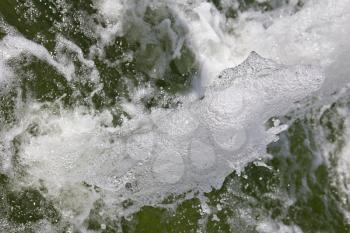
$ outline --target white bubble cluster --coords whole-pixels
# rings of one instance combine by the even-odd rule
[[[28,127],[29,123],[35,121],[42,132],[36,137],[22,132],[23,141],[19,153],[20,163],[25,167],[30,179],[43,181],[52,195],[57,195],[63,187],[78,185],[83,182],[96,186],[107,192],[112,192],[117,202],[130,198],[136,200],[157,200],[168,193],[179,193],[191,190],[208,191],[213,187],[219,187],[227,175],[235,169],[240,170],[249,162],[265,156],[266,145],[275,139],[275,135],[285,128],[275,125],[275,130],[267,129],[263,126],[269,118],[286,113],[295,101],[300,100],[319,88],[323,80],[323,74],[315,68],[308,66],[285,66],[263,58],[253,52],[244,63],[232,69],[225,70],[212,85],[207,88],[203,97],[196,100],[184,99],[183,104],[174,110],[156,109],[149,114],[141,112],[118,128],[108,126],[112,118],[106,113],[98,115],[86,114],[83,109],[64,110],[58,115],[52,115],[48,112],[42,112],[36,107],[30,110],[20,126],[14,130],[18,132]]]
[[[328,82],[339,86],[336,80],[348,81],[348,45],[350,5],[347,0],[306,1],[300,12],[290,12],[289,8],[263,13],[249,11],[241,14],[236,21],[229,20],[209,2],[200,0],[190,1],[122,1],[102,0],[95,5],[109,23],[105,29],[96,29],[104,44],[110,43],[116,35],[123,35],[123,21],[135,17],[129,12],[142,12],[150,4],[161,2],[170,7],[176,19],[185,25],[186,33],[180,41],[189,40],[188,45],[195,53],[201,68],[200,73],[203,89],[203,98],[193,100],[192,96],[183,98],[183,104],[175,109],[153,109],[151,113],[145,113],[131,102],[126,110],[133,109],[132,119],[124,121],[123,125],[117,128],[112,127],[112,116],[107,112],[96,114],[80,108],[70,109],[61,109],[59,114],[50,112],[34,103],[18,114],[22,116],[20,123],[7,131],[1,131],[0,150],[2,172],[6,170],[10,174],[18,171],[10,165],[14,160],[24,172],[24,185],[43,185],[48,189],[48,194],[62,202],[63,209],[83,209],[86,216],[90,207],[87,202],[92,203],[96,197],[85,198],[88,192],[80,186],[83,182],[99,187],[110,207],[129,198],[138,201],[140,205],[159,200],[169,193],[180,193],[188,191],[207,191],[214,187],[220,187],[226,176],[234,170],[240,171],[250,162],[265,156],[267,144],[277,139],[277,134],[286,129],[285,125],[275,124],[273,128],[266,129],[265,122],[272,117],[285,114],[294,104],[319,88],[324,79],[321,70],[326,70]],[[52,65],[70,81],[74,72],[72,61],[53,57],[45,48],[16,34],[10,33],[0,41],[0,85],[12,75],[5,62],[19,56],[23,52],[31,54]],[[94,69],[93,61],[83,57],[77,45],[63,38],[57,38],[59,46],[76,52],[83,63]],[[8,157],[12,152],[9,145],[14,138],[19,139],[21,144],[13,158]],[[35,137],[26,130],[33,122],[38,125],[40,133]],[[245,60],[246,56],[253,50],[274,60],[264,59],[254,52]],[[291,64],[319,64],[321,68],[304,65]],[[89,78],[97,81],[98,75]],[[169,19],[161,25],[167,25]]]

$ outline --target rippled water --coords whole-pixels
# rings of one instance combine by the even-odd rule
[[[349,67],[350,5],[347,0],[178,0],[174,1],[132,0],[0,0],[0,232],[258,232],[350,232],[349,195],[349,113]]]

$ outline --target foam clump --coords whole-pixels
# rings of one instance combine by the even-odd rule
[[[276,134],[285,128],[278,125],[271,129],[266,129],[264,125],[268,119],[277,115],[283,115],[290,109],[294,102],[301,100],[320,87],[323,81],[323,74],[316,68],[308,66],[285,66],[264,58],[253,52],[241,65],[231,69],[224,70],[211,86],[206,89],[204,97],[194,101],[187,99],[178,108],[170,110],[156,109],[149,114],[140,113],[117,128],[107,127],[112,118],[106,113],[98,115],[87,114],[80,110],[63,110],[59,116],[29,111],[29,116],[25,117],[21,126],[24,130],[34,118],[42,133],[34,137],[28,134],[22,136],[26,138],[19,151],[20,162],[33,180],[43,180],[52,195],[57,196],[61,188],[84,182],[98,187],[102,190],[113,193],[114,201],[118,203],[130,198],[141,204],[156,201],[170,193],[181,193],[189,190],[196,191],[208,191],[213,187],[219,187],[226,176],[234,170],[239,171],[249,162],[266,156],[266,145],[277,138]]]

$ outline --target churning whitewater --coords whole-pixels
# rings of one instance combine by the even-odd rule
[[[84,113],[84,108],[73,112],[62,110],[58,116],[53,116],[34,105],[28,109],[19,127],[13,128],[8,134],[25,131],[33,121],[43,130],[34,138],[24,133],[25,140],[18,155],[29,176],[35,180],[43,180],[53,193],[58,193],[61,187],[85,182],[122,195],[121,200],[129,198],[140,198],[151,199],[157,194],[162,196],[169,192],[175,193],[193,190],[209,191],[211,187],[219,187],[227,175],[234,169],[242,169],[248,162],[266,157],[266,145],[277,139],[276,135],[287,127],[278,124],[266,130],[264,124],[269,119],[279,114],[285,114],[293,103],[304,98],[321,87],[323,79],[322,71],[310,66],[284,66],[263,58],[253,52],[243,63],[235,68],[225,70],[212,85],[208,87],[200,99],[183,98],[181,106],[173,110],[158,109],[147,115],[137,110],[137,106],[129,106],[133,118],[124,122],[120,127],[105,127],[111,124],[112,117],[107,113],[94,116]]]
[[[330,94],[346,83],[349,66],[344,61],[350,58],[347,52],[350,46],[346,38],[350,35],[350,5],[347,0],[299,1],[272,1],[270,11],[237,8],[240,1],[222,1],[220,10],[211,0],[157,1],[97,0],[91,2],[96,16],[95,21],[82,14],[78,20],[83,27],[82,35],[97,38],[93,45],[84,47],[63,34],[70,22],[68,18],[54,25],[60,33],[52,37],[54,45],[39,32],[33,40],[4,20],[0,20],[0,27],[5,35],[0,38],[0,88],[2,95],[14,95],[13,120],[9,124],[6,117],[0,117],[0,172],[15,180],[15,188],[32,187],[43,190],[42,195],[51,200],[64,219],[81,231],[94,202],[102,199],[113,216],[127,216],[139,210],[142,206],[159,204],[166,196],[186,194],[186,199],[199,195],[204,213],[206,208],[204,193],[221,187],[226,177],[235,171],[239,174],[251,161],[264,166],[264,161],[271,158],[266,146],[279,140],[279,135],[290,127],[276,119],[295,110],[299,112],[318,101],[328,103]],[[52,98],[43,94],[51,86],[32,83],[25,75],[33,75],[30,70],[20,71],[24,81],[18,81],[18,66],[29,67],[32,61],[39,61],[51,67],[58,83]],[[288,227],[278,222],[276,230],[266,218],[257,228],[257,232],[302,232],[297,226]],[[28,6],[28,18],[38,18],[41,13],[30,7],[31,1],[24,1]],[[167,66],[179,73],[176,84],[168,84],[167,77],[172,77]],[[117,53],[114,47],[108,48],[114,43],[129,50]],[[120,86],[104,78],[117,75]],[[127,71],[135,63],[140,69],[139,74]],[[57,1],[60,10],[69,6],[63,1]],[[235,17],[230,17],[226,9],[236,9]],[[34,69],[45,74],[48,70],[39,65]],[[133,204],[127,209],[124,204],[131,199]],[[111,67],[115,69],[108,74],[101,73]],[[180,84],[186,75],[192,80]],[[107,57],[115,52],[118,59]],[[337,172],[342,173],[346,168],[339,167]],[[93,191],[87,191],[86,187],[93,187]],[[342,179],[347,181],[348,173]],[[0,226],[8,225],[0,221]],[[41,227],[42,232],[49,228]],[[267,1],[256,1],[262,4]]]

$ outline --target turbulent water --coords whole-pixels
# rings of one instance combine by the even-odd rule
[[[350,165],[348,140],[350,136],[349,102],[350,98],[349,74],[350,70],[350,2],[345,0],[163,0],[0,0],[0,232],[153,232],[214,232],[298,233],[303,232],[350,232]]]

